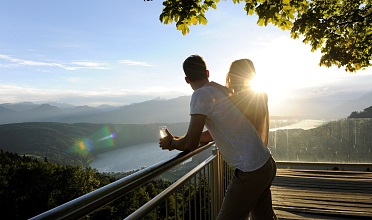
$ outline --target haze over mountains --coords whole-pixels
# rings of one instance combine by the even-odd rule
[[[9,104],[0,104],[0,124],[5,124],[27,122],[53,122],[76,123],[80,122],[93,123],[135,124],[164,123],[189,122],[189,110],[190,96],[182,96],[177,98],[167,100],[159,98],[139,103],[118,107],[104,105],[96,107],[84,106],[75,106],[67,104],[55,103],[35,104],[30,102]],[[372,91],[367,93],[362,94],[356,99],[346,95],[341,96],[331,95],[305,99],[296,99],[288,100],[275,109],[271,109],[271,116],[290,117],[294,117],[308,119],[329,119],[346,118],[352,111],[360,111],[372,105]]]
[[[271,112],[273,116],[292,116],[300,118],[313,119],[332,119],[345,118],[350,115],[351,112],[356,111],[362,111],[372,105],[372,91],[367,92],[348,92],[337,94],[326,94],[316,97],[300,99],[293,99],[285,101],[281,105]]]
[[[184,96],[169,100],[156,99],[144,102],[118,107],[104,105],[96,107],[82,106],[74,106],[66,104],[51,103],[39,104],[30,103],[0,104],[0,124],[5,124],[27,122],[56,122],[75,123],[79,122],[96,123],[134,124],[144,124],[161,122],[162,123],[168,123],[185,122],[189,121],[189,113],[188,115],[190,98],[189,96]]]

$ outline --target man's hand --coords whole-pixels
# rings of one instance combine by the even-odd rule
[[[168,151],[174,150],[174,149],[170,147],[171,142],[174,138],[174,136],[170,133],[168,129],[166,129],[167,136],[163,137],[165,138],[160,138],[159,141],[159,147],[160,147],[164,150],[170,150]]]
[[[209,142],[213,140],[210,136],[209,132],[205,134],[206,136],[201,139],[202,134],[206,119],[206,116],[201,114],[192,114],[190,121],[189,128],[185,136],[175,138],[170,132],[166,129],[167,136],[163,138],[159,139],[159,146],[164,150],[174,150],[174,149],[182,151],[187,151],[191,152],[199,147],[200,142]]]

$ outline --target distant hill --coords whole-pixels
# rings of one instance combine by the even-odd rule
[[[30,110],[38,106],[38,104],[35,104],[31,102],[23,102],[19,103],[5,103],[0,105],[3,107],[7,107],[5,108],[11,109],[15,111],[25,111]]]
[[[173,134],[179,136],[185,134],[188,127],[188,123],[163,124],[96,124],[82,123],[74,124],[47,122],[39,123],[21,123],[0,125],[0,150],[33,156],[43,159],[46,157],[50,161],[63,164],[87,165],[94,157],[97,154],[119,148],[145,143],[159,142],[159,125],[166,125],[172,130]]]
[[[353,111],[348,118],[372,118],[372,106],[371,106],[367,108],[362,111],[356,112],[358,111]]]
[[[372,120],[368,118],[358,118],[356,119],[342,119],[331,121],[315,128],[305,130],[300,128],[276,130],[269,133],[269,147],[274,158],[278,161],[291,161],[314,162],[356,163],[372,163]]]
[[[358,111],[362,111],[370,106],[372,106],[372,92],[371,92],[361,96],[360,98],[346,101],[341,104],[335,108],[330,111],[336,112],[334,113],[337,114],[341,114],[342,112],[342,116],[346,115],[347,116],[351,113],[349,112]]]
[[[161,123],[166,123],[189,122],[189,105],[191,97],[189,96],[183,96],[173,99],[167,100],[157,99],[129,105],[120,108],[116,110],[101,113],[82,116],[77,117],[77,116],[66,117],[60,120],[61,122],[74,123],[80,122],[99,123],[108,123],[131,124],[138,124]]]
[[[78,106],[70,109],[70,111],[66,112],[65,113],[65,114],[70,115],[76,116],[80,115],[93,114],[104,112],[103,111],[97,108],[92,107],[88,106],[84,105],[86,106]]]
[[[51,122],[74,123],[96,123],[133,124],[166,123],[188,122],[190,118],[189,113],[189,108],[191,96],[183,96],[176,98],[167,100],[159,98],[139,103],[134,103],[129,105],[118,107],[103,105],[97,107],[83,106],[74,106],[66,104],[51,103],[39,104],[28,103],[8,104],[0,104],[0,124],[6,124],[28,122]],[[372,90],[371,92],[360,94],[352,94],[346,93],[325,95],[313,98],[291,99],[284,101],[269,112],[272,119],[279,118],[318,119],[333,119],[346,118],[354,111],[360,111],[372,105]]]
[[[79,116],[83,115],[100,113],[105,111],[96,108],[85,106],[71,106],[66,104],[64,105],[58,105],[60,106],[64,106],[67,108],[58,107],[54,105],[47,103],[43,104],[23,103],[17,104],[0,104],[0,124],[6,124],[28,122],[53,122],[60,121],[62,118],[67,117]]]
[[[273,111],[271,115],[287,116],[292,117],[308,119],[336,119],[345,118],[349,116],[351,112],[356,111],[361,111],[366,108],[372,105],[372,91],[370,92],[361,94],[357,98],[347,93],[343,94],[333,94],[325,95],[318,97],[308,98],[298,99],[300,98],[286,100],[286,101],[279,105],[275,112]]]
[[[119,108],[119,107],[112,106],[110,105],[104,104],[96,107],[98,108],[96,109],[99,109],[105,112],[115,110]]]
[[[0,114],[9,114],[17,112],[16,111],[6,107],[7,106],[0,106]]]
[[[152,100],[120,107],[116,107],[107,105],[102,105],[95,108],[87,106],[78,106],[72,107],[65,104],[60,106],[67,106],[67,108],[58,107],[50,104],[34,104],[30,103],[24,104],[0,104],[0,124],[6,124],[28,122],[52,122],[75,123],[83,122],[84,123],[104,123],[127,124],[169,123],[185,122],[189,122],[189,110],[190,96],[183,96],[177,98],[168,100],[160,99],[156,99]]]

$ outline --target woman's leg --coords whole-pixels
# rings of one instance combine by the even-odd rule
[[[262,196],[262,194],[267,191],[265,190],[271,186],[273,172],[272,171],[272,161],[271,157],[266,164],[258,170],[250,172],[243,172],[239,170],[235,170],[234,175],[232,181],[228,187],[220,212],[217,218],[217,220],[246,219],[250,212]],[[272,207],[269,208],[272,210]],[[271,199],[271,193],[270,196]]]
[[[273,180],[276,174],[276,169],[277,169],[275,161],[271,158],[271,180],[269,185],[259,199],[255,205],[252,209],[251,214],[251,219],[259,220],[264,219],[277,219],[275,214],[272,208],[272,197],[270,188]]]

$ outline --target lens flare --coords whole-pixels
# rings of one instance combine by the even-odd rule
[[[113,132],[111,132],[110,128],[107,126],[105,126],[92,136],[92,140],[93,139],[95,144],[95,148],[102,148],[111,147],[115,145],[114,139],[116,136],[117,135]]]
[[[83,139],[78,140],[74,145],[69,148],[68,152],[73,154],[77,154],[85,158],[86,157],[87,157],[92,150],[93,148],[93,143],[90,139],[86,138],[81,138]]]
[[[82,141],[80,142],[79,143],[80,150],[84,150],[85,148],[84,143]]]
[[[73,154],[77,154],[85,158],[86,157],[94,150],[115,146],[115,143],[116,133],[111,131],[111,129],[107,126],[105,126],[89,137],[84,137],[80,139],[78,139],[74,145],[70,147],[68,151]]]

